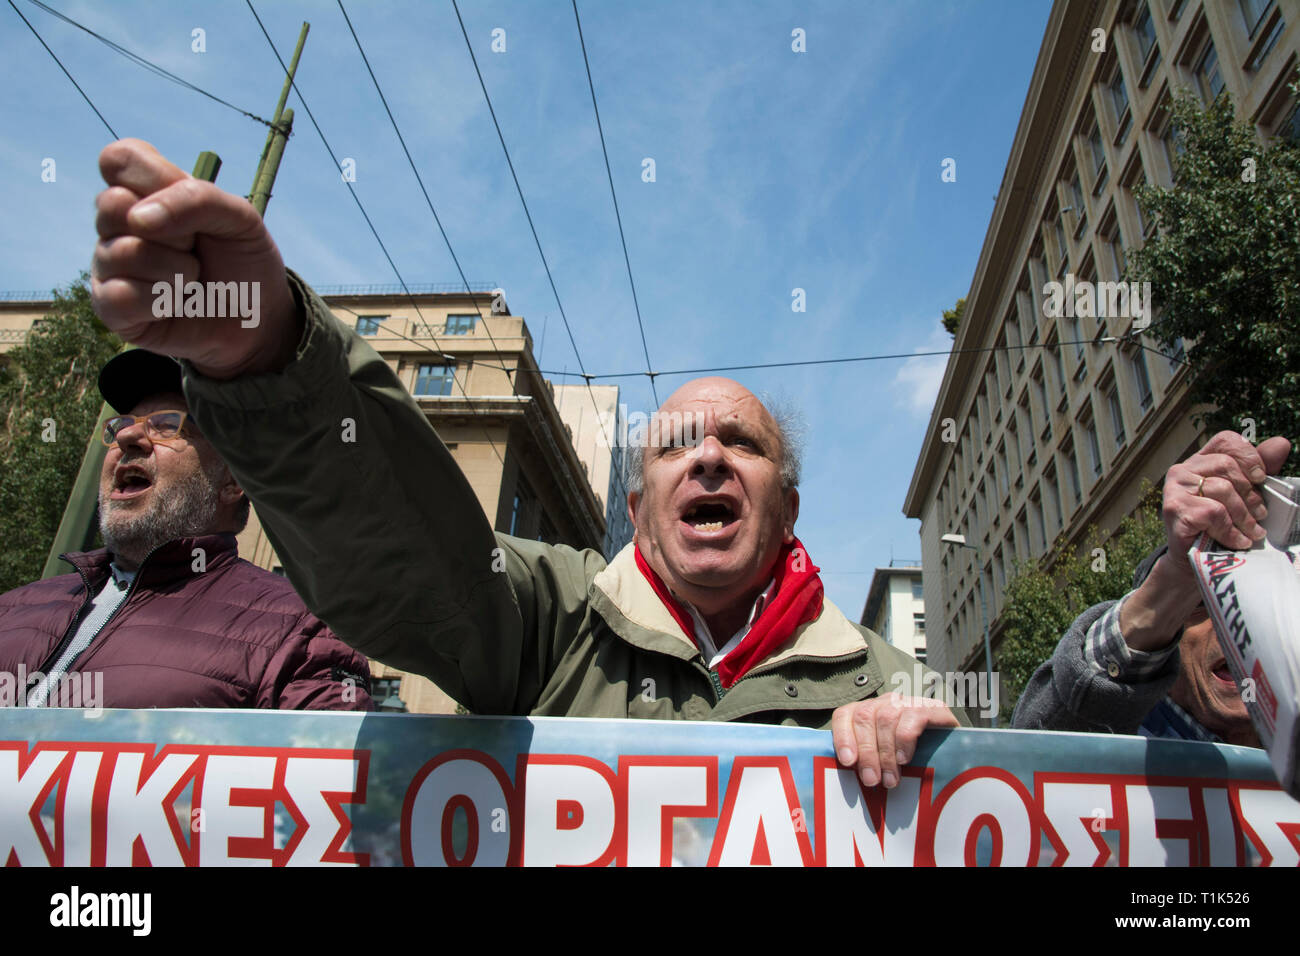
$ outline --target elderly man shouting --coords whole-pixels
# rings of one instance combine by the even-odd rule
[[[669,397],[660,413],[705,424],[691,445],[662,440],[644,450],[642,479],[627,499],[635,541],[607,565],[599,554],[493,534],[464,475],[388,366],[284,265],[260,218],[247,202],[188,176],[143,142],[126,140],[107,146],[99,161],[109,187],[99,198],[92,292],[100,317],[125,338],[186,360],[185,390],[192,412],[252,499],[303,600],[346,641],[386,663],[426,675],[476,713],[746,721],[832,728],[840,762],[857,767],[865,784],[893,786],[925,725],[955,727],[960,719],[941,703],[884,692],[911,686],[914,660],[849,621],[824,598],[817,570],[795,537],[797,465],[773,417],[747,389],[726,379],[692,380]],[[151,318],[152,287],[177,273],[189,280],[260,283],[263,316],[252,328],[235,319]]]

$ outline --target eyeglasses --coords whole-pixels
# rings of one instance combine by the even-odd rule
[[[140,422],[144,422],[146,434],[151,441],[169,441],[179,437],[187,417],[187,413],[179,410],[160,410],[142,416],[122,415],[108,419],[104,424],[101,436],[103,443],[107,446],[113,445],[122,431]]]

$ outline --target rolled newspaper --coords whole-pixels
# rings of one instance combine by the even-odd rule
[[[1300,769],[1297,765],[1300,737],[1300,560],[1300,478],[1267,478],[1262,488],[1269,514],[1262,524],[1268,536],[1250,549],[1232,551],[1203,534],[1189,551],[1206,607],[1245,705],[1280,783],[1294,797],[1300,799]]]

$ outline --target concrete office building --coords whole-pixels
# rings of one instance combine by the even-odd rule
[[[1057,537],[1077,545],[1092,524],[1112,531],[1138,505],[1143,479],[1158,485],[1166,469],[1196,448],[1204,438],[1192,423],[1181,343],[1166,356],[1119,343],[1134,327],[1133,309],[1109,308],[1096,316],[1052,316],[1043,291],[1049,281],[1117,282],[1129,251],[1153,233],[1154,224],[1140,213],[1133,191],[1145,182],[1170,187],[1175,144],[1166,108],[1174,91],[1190,88],[1207,101],[1226,90],[1240,117],[1254,123],[1261,137],[1296,136],[1300,125],[1292,92],[1300,43],[1300,0],[1059,0],[1054,4],[954,345],[904,505],[905,515],[920,519],[925,598],[930,620],[929,665],[941,671],[983,669],[980,588],[986,592],[996,648],[1003,591],[1016,561],[1042,557]],[[943,543],[945,533],[963,533],[970,549]],[[1097,29],[1105,31],[1104,49],[1095,49]]]
[[[860,623],[881,636],[890,644],[901,649],[924,663],[927,659],[923,574],[921,565],[894,561],[889,567],[875,568]]]

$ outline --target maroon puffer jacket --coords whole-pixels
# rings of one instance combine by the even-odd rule
[[[346,645],[307,610],[287,580],[239,558],[233,534],[178,539],[156,549],[145,559],[122,605],[70,666],[90,693],[97,673],[102,673],[102,707],[127,708],[171,707],[372,710],[367,659]],[[0,676],[11,676],[8,689],[0,685],[0,703],[14,704],[16,674],[38,672],[54,664],[74,635],[82,611],[111,575],[107,550],[63,555],[79,571],[36,582],[0,595]],[[205,570],[194,571],[196,547],[204,551]]]

